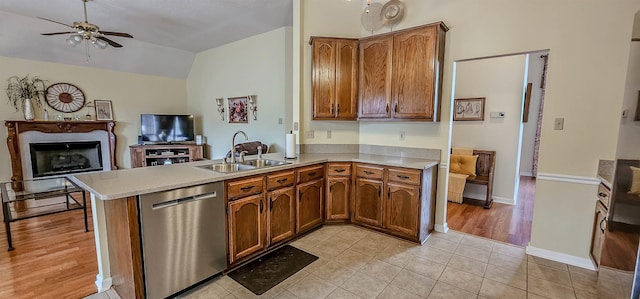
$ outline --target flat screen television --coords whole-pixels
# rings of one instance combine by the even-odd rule
[[[145,143],[188,143],[195,141],[194,130],[194,119],[193,115],[174,115],[152,114],[141,114],[141,131],[142,141]]]

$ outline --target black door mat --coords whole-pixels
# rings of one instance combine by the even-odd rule
[[[317,259],[318,257],[308,253],[289,245],[285,245],[275,251],[245,265],[227,275],[257,295],[261,295],[276,285],[311,263]]]

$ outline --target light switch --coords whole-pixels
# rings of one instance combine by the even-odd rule
[[[564,118],[555,118],[554,125],[554,130],[563,130],[564,122]]]

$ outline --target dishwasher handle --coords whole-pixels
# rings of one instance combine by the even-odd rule
[[[211,192],[192,196],[182,198],[173,200],[166,201],[158,203],[153,204],[152,207],[153,210],[160,209],[187,203],[205,199],[213,198],[217,197],[217,192],[213,191],[215,192]]]

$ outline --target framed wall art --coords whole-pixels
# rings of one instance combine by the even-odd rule
[[[485,98],[466,98],[464,99],[454,99],[454,109],[455,107],[453,118],[454,121],[484,121],[484,114]]]
[[[229,112],[228,115],[229,115],[228,119],[229,123],[248,123],[247,110],[247,96],[242,97],[228,98]]]
[[[113,120],[113,116],[112,103],[110,100],[94,100],[95,109],[96,113],[96,120]]]

